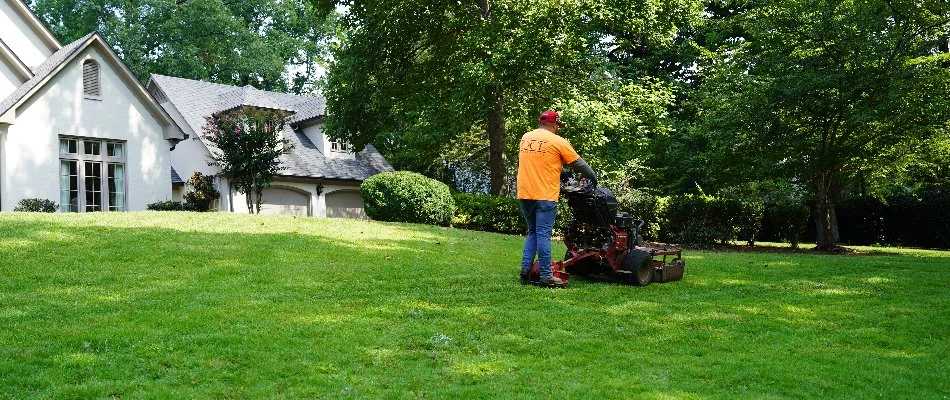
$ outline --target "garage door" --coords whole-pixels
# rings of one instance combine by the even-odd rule
[[[364,209],[364,203],[358,191],[337,191],[326,194],[326,199],[327,217],[334,218],[367,218]]]
[[[309,212],[310,197],[308,194],[285,188],[277,187],[271,187],[264,190],[263,194],[260,214],[269,215],[285,215],[308,216]]]

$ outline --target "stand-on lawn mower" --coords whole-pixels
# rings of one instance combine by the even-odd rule
[[[645,247],[640,232],[646,222],[634,219],[626,212],[617,212],[618,203],[615,196],[607,189],[573,181],[569,174],[563,174],[560,192],[566,197],[573,216],[564,233],[564,242],[568,248],[563,261],[552,261],[553,274],[567,284],[570,274],[585,276],[601,274],[614,276],[624,283],[641,286],[654,282],[668,282],[682,279],[685,264],[681,249]],[[535,283],[539,281],[539,265],[536,261],[529,274],[529,281]]]

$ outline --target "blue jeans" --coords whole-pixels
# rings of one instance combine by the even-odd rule
[[[528,228],[528,232],[525,242],[521,267],[523,271],[531,268],[536,254],[540,265],[540,278],[550,278],[553,274],[551,263],[551,236],[557,210],[557,202],[538,200],[519,200],[520,206]]]

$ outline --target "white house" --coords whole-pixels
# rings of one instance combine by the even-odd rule
[[[64,47],[20,0],[0,0],[0,211],[10,211],[23,198],[50,199],[60,204],[60,210],[69,212],[143,210],[148,203],[170,198],[172,190],[169,180],[170,149],[185,138],[183,131],[151,96],[98,34],[92,33]]]
[[[21,199],[38,198],[56,201],[62,212],[145,210],[147,204],[164,200],[180,200],[186,190],[183,183],[196,171],[215,176],[219,170],[208,165],[209,149],[199,137],[206,117],[215,112],[242,107],[264,107],[283,110],[292,115],[282,135],[295,146],[291,153],[281,158],[282,173],[264,195],[262,213],[308,216],[365,217],[358,189],[364,178],[393,169],[371,145],[359,153],[350,152],[346,143],[329,141],[322,133],[324,99],[291,95],[156,75],[144,87],[98,34],[92,33],[64,47],[21,0],[0,0],[0,211],[11,211]],[[220,211],[247,212],[243,194],[234,192],[225,179],[216,182],[223,197],[217,204]]]
[[[357,153],[350,151],[348,144],[340,141],[330,141],[321,130],[324,119],[325,100],[321,98],[264,91],[248,86],[238,87],[152,74],[147,85],[149,91],[191,138],[178,144],[171,156],[172,173],[175,180],[174,198],[179,201],[186,190],[182,183],[196,171],[206,175],[216,175],[220,169],[208,165],[210,149],[201,136],[207,118],[213,114],[244,107],[252,107],[283,111],[291,115],[281,134],[294,148],[280,159],[282,170],[269,188],[263,192],[261,213],[324,217],[365,217],[359,186],[363,180],[378,173],[393,170],[386,160],[371,146]],[[247,212],[245,194],[236,192],[223,178],[215,181],[222,197],[217,206],[220,211]]]

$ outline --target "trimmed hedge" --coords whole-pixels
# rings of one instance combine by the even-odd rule
[[[57,211],[58,207],[57,203],[47,199],[31,198],[27,198],[19,201],[14,209],[15,212],[34,212],[53,213]]]
[[[870,197],[856,197],[844,200],[836,208],[841,243],[853,245],[874,245],[905,246],[950,249],[950,193],[921,193],[916,195],[891,196],[883,200]]]
[[[809,226],[810,216],[811,210],[804,204],[792,202],[781,202],[783,203],[767,204],[764,213],[763,230],[764,236],[774,241],[786,241],[790,242],[793,248],[797,248]]]
[[[453,196],[456,206],[456,212],[452,219],[452,224],[455,228],[510,234],[525,234],[526,226],[517,199],[476,194],[456,193]]]
[[[766,225],[769,233],[796,244],[800,241],[809,220],[809,208],[799,203],[765,204],[761,201],[696,195],[686,195],[667,197],[657,197],[641,191],[628,191],[618,196],[618,210],[628,212],[637,218],[647,221],[643,236],[648,239],[700,247],[722,244],[737,240],[753,244],[762,235]],[[479,194],[454,193],[457,209],[451,224],[458,228],[510,234],[524,235],[526,229],[518,201],[512,198],[501,198]],[[572,218],[565,200],[558,203],[558,214],[555,224],[554,235],[561,235],[566,224]]]
[[[361,194],[364,200],[365,210],[368,216],[373,219],[383,221],[418,223],[445,226],[450,224],[455,211],[455,203],[448,186],[443,183],[414,172],[402,171],[381,173],[373,176],[363,182],[360,188]]]
[[[156,211],[197,211],[190,204],[179,201],[166,200],[153,203],[147,204],[147,210]]]
[[[452,225],[457,228],[517,235],[524,235],[528,230],[521,211],[519,201],[513,198],[503,197],[497,197],[485,194],[453,193],[457,208],[455,215],[452,220]],[[553,233],[556,237],[562,235],[565,226],[571,215],[570,210],[565,201],[560,201],[558,207]]]

